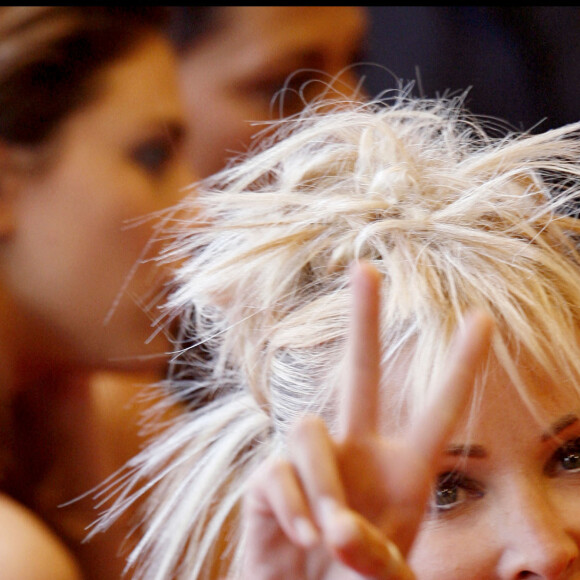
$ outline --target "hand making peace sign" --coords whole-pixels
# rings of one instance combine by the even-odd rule
[[[449,372],[424,412],[409,424],[403,435],[393,440],[380,435],[379,420],[380,345],[379,340],[379,274],[372,266],[362,263],[353,268],[353,310],[345,393],[340,405],[340,432],[338,438],[331,438],[323,421],[317,417],[306,417],[296,427],[289,443],[289,459],[272,462],[263,468],[245,497],[244,523],[248,532],[248,544],[242,578],[256,580],[353,580],[363,578],[387,580],[409,580],[415,577],[405,560],[414,540],[436,477],[440,454],[469,401],[476,371],[489,347],[494,323],[487,314],[473,313],[456,335],[449,363]]]

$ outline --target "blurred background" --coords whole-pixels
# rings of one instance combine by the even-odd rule
[[[580,120],[580,8],[575,6],[537,6],[529,7],[475,6],[378,6],[368,8],[371,18],[368,60],[386,67],[391,73],[379,68],[366,70],[368,91],[373,95],[396,85],[393,75],[406,81],[416,81],[415,93],[431,97],[449,92],[456,94],[471,87],[466,103],[472,113],[502,118],[519,129],[540,131]]]

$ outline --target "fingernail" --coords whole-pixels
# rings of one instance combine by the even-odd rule
[[[306,517],[296,517],[293,523],[293,527],[300,542],[304,547],[311,547],[317,544],[319,540],[319,536],[317,531],[311,522]]]
[[[340,508],[336,500],[330,497],[323,497],[319,503],[319,512],[321,520],[323,521],[325,525],[330,524],[335,520],[340,513]]]
[[[397,545],[389,540],[387,540],[386,545],[389,552],[389,555],[391,559],[391,562],[395,564],[397,568],[404,564],[404,560],[402,555]]]
[[[352,541],[357,534],[357,526],[355,520],[349,510],[330,497],[323,497],[319,503],[319,512],[320,522],[323,529],[323,533],[326,541],[335,546],[342,546],[347,544]]]

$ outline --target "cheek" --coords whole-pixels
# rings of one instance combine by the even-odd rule
[[[424,523],[409,555],[409,561],[418,580],[477,580],[494,577],[496,568],[495,563],[497,559],[496,548],[492,545],[487,544],[485,538],[494,538],[493,534],[486,532],[483,526],[473,523],[466,528],[454,522],[434,523]]]
[[[82,306],[83,312],[94,311],[95,317],[102,317],[104,311],[110,308],[131,270],[140,258],[149,241],[152,232],[151,223],[147,222],[133,227],[128,226],[130,220],[139,219],[155,208],[129,186],[121,191],[116,183],[97,180],[92,175],[94,188],[76,186],[76,182],[60,184],[53,190],[63,192],[60,196],[46,194],[43,204],[37,203],[30,211],[26,232],[29,236],[27,254],[31,262],[42,263],[33,274],[38,288],[54,289],[58,302],[91,303],[92,307]],[[128,184],[132,181],[126,174]]]

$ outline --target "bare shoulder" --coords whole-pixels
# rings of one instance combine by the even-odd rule
[[[73,557],[68,550],[50,529],[35,515],[29,510],[5,495],[0,493],[0,562],[2,562],[2,578],[24,580],[81,580],[82,577]]]

